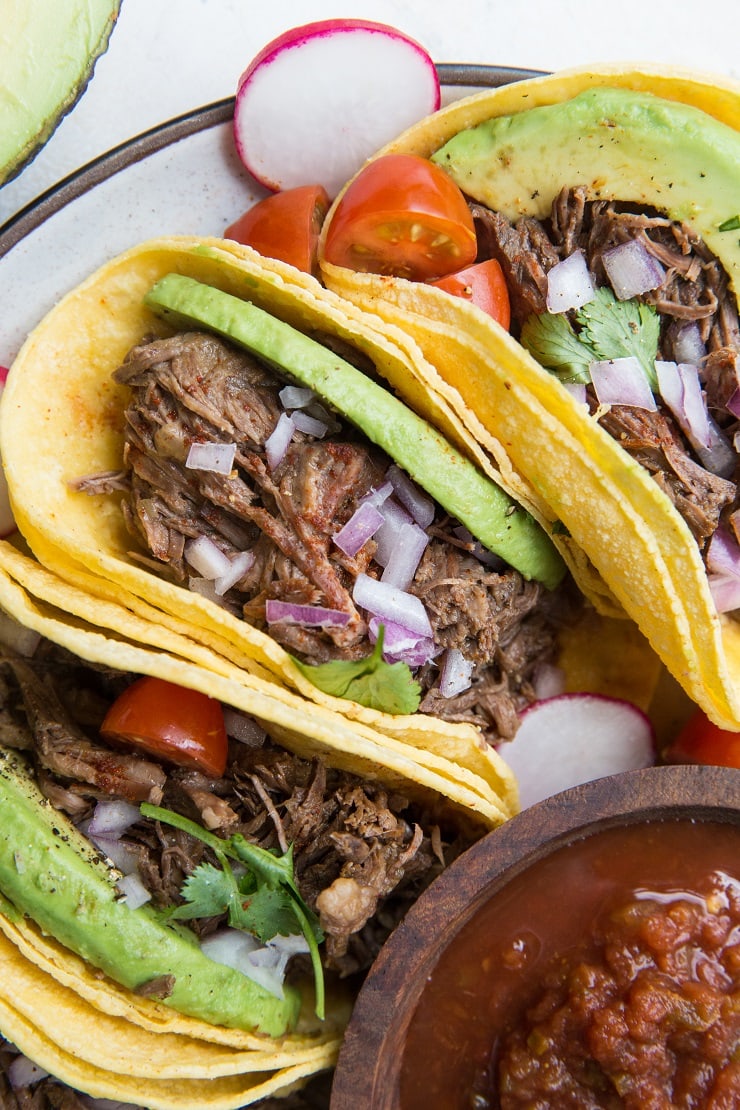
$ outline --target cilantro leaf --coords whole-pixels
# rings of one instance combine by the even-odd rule
[[[595,358],[589,346],[581,341],[565,314],[532,314],[523,325],[520,338],[522,344],[543,367],[554,372],[561,381],[569,383],[590,383],[589,365]]]
[[[337,697],[355,701],[362,705],[392,714],[408,714],[416,712],[420,704],[421,694],[420,686],[413,677],[409,666],[404,662],[388,663],[382,659],[383,641],[383,629],[381,625],[373,653],[358,661],[332,661],[327,663],[312,665],[293,660],[301,672],[318,688]]]
[[[261,886],[242,903],[241,918],[243,923],[238,926],[257,936],[263,942],[269,941],[279,934],[285,936],[294,934],[300,930],[300,923],[295,913],[294,902],[289,892],[283,889]]]
[[[730,217],[719,224],[718,229],[721,232],[736,230],[740,229],[740,215],[734,215],[736,216]]]
[[[174,918],[185,919],[213,916],[223,911],[229,903],[233,888],[228,876],[225,872],[209,863],[201,863],[184,882],[180,893],[186,899],[186,903],[172,910],[170,915]]]
[[[657,358],[660,328],[660,320],[657,312],[652,306],[635,299],[619,301],[610,289],[603,287],[597,291],[595,298],[577,311],[576,318],[581,327],[579,339],[593,351],[596,360],[606,360],[632,356],[637,358],[645,373],[651,388],[655,392],[658,388],[655,360]]]

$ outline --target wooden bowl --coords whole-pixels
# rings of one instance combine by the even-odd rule
[[[415,904],[384,947],[361,990],[345,1038],[332,1087],[331,1110],[399,1110],[400,1086],[408,1035],[434,969],[467,924],[496,897],[516,889],[516,884],[529,881],[531,868],[564,847],[606,831],[651,822],[706,822],[735,825],[740,836],[740,769],[683,765],[654,767],[601,779],[566,791],[529,808],[481,840],[453,863]],[[740,879],[740,856],[734,877]]]

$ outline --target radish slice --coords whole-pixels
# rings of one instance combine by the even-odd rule
[[[564,694],[535,703],[522,713],[520,726],[513,740],[501,744],[498,751],[518,778],[522,809],[570,787],[613,774],[651,766],[655,761],[655,739],[651,723],[644,713],[629,702],[594,694]]]
[[[0,466],[0,539],[4,539],[13,534],[16,530],[16,525],[10,504],[8,487],[4,472]],[[0,367],[0,398],[9,372],[6,367]]]
[[[440,106],[440,84],[433,61],[423,47],[403,33],[387,25],[367,20],[339,18],[310,23],[291,29],[265,46],[244,71],[238,83],[234,115],[234,135],[238,154],[249,172],[267,188],[275,190],[321,183],[332,198],[359,169],[366,158],[407,127]]]

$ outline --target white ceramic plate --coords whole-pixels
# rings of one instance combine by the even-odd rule
[[[145,239],[171,234],[218,235],[265,192],[247,173],[235,154],[231,131],[233,98],[199,109],[164,124],[111,151],[56,186],[0,228],[0,288],[3,292],[3,310],[0,322],[0,365],[11,364],[26,335],[61,296],[112,256]],[[507,67],[443,64],[438,66],[445,102],[485,87],[493,87],[533,75],[531,71]]]

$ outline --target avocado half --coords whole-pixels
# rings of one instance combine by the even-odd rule
[[[48,140],[66,113],[71,110],[87,87],[97,60],[106,50],[119,12],[121,0],[0,0],[0,177],[0,186],[16,176]]]

